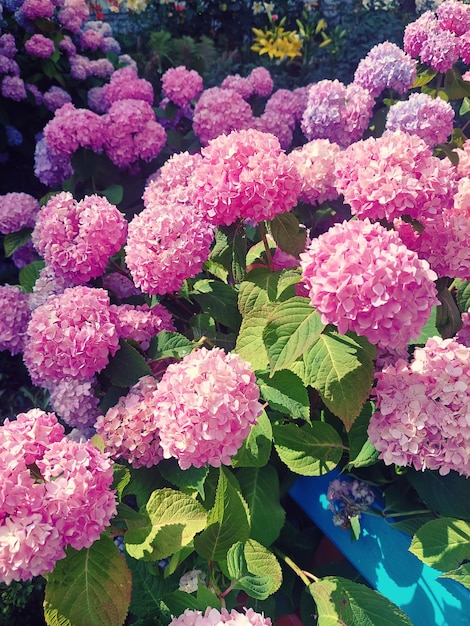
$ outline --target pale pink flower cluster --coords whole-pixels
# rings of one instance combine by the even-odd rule
[[[177,67],[169,68],[162,76],[162,90],[166,97],[175,104],[180,107],[184,107],[190,104],[192,100],[196,99],[203,90],[203,80],[200,74],[194,70],[189,70],[182,65]]]
[[[386,132],[377,139],[372,137],[353,144],[337,156],[335,168],[336,187],[350,206],[353,214],[360,218],[368,217],[372,220],[385,219],[389,220],[406,215],[419,220],[437,214],[447,207],[452,205],[456,176],[454,167],[448,159],[441,160],[433,155],[431,150],[422,138],[400,131]]]
[[[67,438],[55,415],[38,409],[33,409],[25,413],[19,414],[15,421],[6,420],[0,428],[0,462],[2,478],[0,489],[1,512],[0,517],[0,580],[8,585],[14,580],[25,580],[52,571],[57,561],[65,557],[65,547],[70,546],[77,550],[90,546],[97,540],[116,512],[115,493],[110,489],[113,478],[112,466],[108,457],[89,443],[78,443]]]
[[[276,214],[286,212],[296,205],[301,184],[299,175],[293,164],[282,150],[278,139],[272,134],[251,129],[247,130],[234,131],[227,135],[222,135],[211,141],[207,147],[202,149],[203,159],[194,171],[191,182],[194,192],[194,202],[203,214],[214,224],[219,225],[223,224],[228,225],[240,218],[252,220],[256,222],[273,219]]]
[[[147,207],[157,203],[161,196],[180,186],[187,187],[191,176],[196,167],[202,161],[202,156],[199,152],[192,154],[188,152],[181,152],[173,155],[153,174],[149,178],[143,196],[144,205]]]
[[[103,147],[103,123],[101,117],[95,113],[87,109],[78,109],[71,103],[67,103],[55,112],[53,119],[48,122],[44,128],[44,140],[49,151],[54,155],[62,157],[70,158],[76,150],[80,147],[88,148],[95,152],[101,152]]]
[[[157,424],[156,401],[156,379],[151,376],[145,376],[139,380],[137,384],[132,387],[127,395],[120,398],[117,404],[109,409],[106,414],[98,417],[95,426],[97,433],[102,437],[107,453],[114,459],[126,459],[134,468],[145,467],[150,467],[158,464],[163,459],[163,451],[160,446],[159,432]]]
[[[216,86],[203,91],[195,106],[193,120],[193,130],[203,146],[207,145],[209,141],[223,134],[227,134],[234,130],[248,129],[252,124],[253,116],[252,110],[248,102],[246,102],[240,94],[230,89],[223,89]]]
[[[290,160],[294,163],[302,181],[302,185],[299,197],[302,201],[313,205],[321,203],[328,200],[334,200],[339,196],[335,186],[335,180],[334,167],[337,155],[341,152],[340,146],[331,142],[327,139],[316,139],[305,144],[300,148],[292,151],[289,155]]]
[[[470,349],[452,339],[433,337],[428,340],[423,348],[416,348],[412,363],[400,360],[394,365],[390,365],[377,375],[377,385],[375,391],[377,412],[372,416],[368,430],[370,440],[380,452],[380,456],[387,465],[413,466],[417,470],[438,470],[442,476],[453,470],[465,476],[470,476],[470,425],[467,417],[470,411],[469,401],[470,375]]]
[[[263,408],[259,402],[259,389],[254,375],[248,363],[234,353],[226,354],[220,347],[209,350],[203,348],[193,352],[177,363],[169,365],[158,385],[155,408],[160,438],[164,458],[175,457],[183,470],[192,466],[201,467],[207,464],[217,467],[231,464],[230,459],[238,450],[261,414]]]
[[[309,140],[318,139],[328,139],[334,143],[338,143],[341,147],[345,147],[361,138],[371,119],[375,100],[369,91],[358,85],[353,83],[347,86],[336,80],[323,80],[312,85],[309,90],[307,104],[302,117],[301,126],[303,133]]]
[[[213,228],[205,218],[188,199],[188,191],[182,186],[178,186],[172,191],[156,194],[153,202],[147,193],[147,207],[130,221],[126,248],[126,262],[136,286],[146,293],[161,295],[179,290],[187,278],[195,276],[202,270],[203,263],[207,261],[214,234]]]
[[[0,351],[7,350],[13,355],[23,352],[26,330],[30,318],[29,301],[28,295],[23,292],[20,288],[12,285],[4,285],[0,287],[0,308],[1,312],[0,321]]]
[[[404,50],[414,58],[419,58],[423,64],[430,66],[433,70],[444,73],[451,69],[454,63],[461,59],[466,63],[470,62],[470,7],[462,2],[454,0],[447,0],[438,7],[436,14],[431,11],[426,11],[414,22],[407,25],[404,34]]]
[[[354,75],[354,83],[369,91],[374,98],[380,95],[384,89],[392,89],[400,94],[404,94],[413,84],[417,75],[416,61],[402,50],[396,44],[387,41],[375,45],[359,63]]]
[[[94,425],[100,413],[99,406],[99,398],[95,396],[94,389],[96,382],[96,378],[82,379],[67,378],[49,386],[50,396],[49,401],[52,409],[66,424],[73,428],[76,428],[82,431]]]
[[[49,38],[41,34],[37,33],[31,36],[24,44],[25,50],[26,53],[34,57],[45,59],[50,57],[54,53],[55,47],[54,42]]]
[[[67,378],[88,379],[108,365],[109,357],[115,354],[119,347],[119,337],[112,319],[108,294],[104,290],[81,286],[68,288],[61,294],[49,297],[47,301],[33,311],[28,325],[26,343],[24,351],[24,360],[34,383],[57,382]]]
[[[452,132],[455,114],[452,105],[440,98],[434,98],[424,93],[412,93],[408,100],[395,103],[389,110],[386,121],[386,130],[391,131],[400,130],[417,136],[424,140],[430,148],[447,141]]]
[[[123,214],[105,198],[95,195],[87,196],[78,203],[69,192],[61,192],[51,198],[45,206],[40,209],[32,236],[32,240],[35,247],[55,273],[68,279],[75,284],[87,283],[91,278],[99,277],[106,268],[109,257],[119,251],[125,241],[127,232],[127,223]]]
[[[171,315],[167,309],[162,305],[157,303],[151,308],[146,304],[135,306],[129,304],[113,305],[110,306],[113,321],[117,329],[119,337],[126,339],[131,339],[140,344],[143,350],[147,350],[150,344],[151,338],[163,330],[170,331],[176,331]]]
[[[238,93],[242,98],[246,100],[250,98],[253,93],[253,86],[251,82],[248,77],[243,77],[237,73],[233,75],[229,75],[225,77],[221,84],[221,89],[230,89]]]
[[[220,626],[224,625],[233,626],[272,626],[271,619],[266,617],[262,614],[255,612],[252,608],[246,609],[242,613],[233,608],[230,612],[224,607],[219,610],[209,607],[203,612],[190,609],[186,609],[182,615],[173,619],[169,626]]]
[[[113,101],[108,111],[101,119],[101,124],[104,129],[104,146],[107,154],[113,163],[122,169],[128,168],[140,160],[150,161],[157,157],[166,143],[166,133],[162,125],[156,121],[155,113],[149,103],[143,100],[128,99]]]
[[[119,100],[142,100],[152,106],[154,99],[154,93],[152,85],[149,81],[139,78],[136,70],[132,67],[125,67],[114,71],[110,78],[110,82],[102,87],[102,99],[105,112],[109,109],[113,103]]]
[[[67,278],[57,275],[51,267],[46,265],[40,272],[29,298],[29,306],[31,310],[33,310],[45,303],[51,295],[57,295],[64,292],[66,288],[72,287],[73,285]]]
[[[372,344],[391,349],[399,349],[418,337],[431,312],[432,307],[438,303],[434,281],[437,277],[426,261],[420,259],[402,243],[397,233],[387,230],[379,224],[366,219],[362,221],[347,221],[336,225],[312,241],[306,251],[300,255],[303,280],[309,289],[310,303],[316,308],[325,324],[335,324],[342,335],[349,330],[366,337]]]
[[[30,228],[34,227],[36,216],[39,210],[39,201],[29,194],[21,192],[12,192],[4,195],[0,195],[0,233],[7,234],[26,228]]]
[[[466,140],[461,147],[456,149],[456,151],[458,158],[458,163],[456,169],[458,177],[470,177],[470,141]]]

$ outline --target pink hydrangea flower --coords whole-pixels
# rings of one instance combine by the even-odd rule
[[[57,275],[51,267],[46,265],[41,271],[33,287],[33,290],[29,298],[29,306],[31,310],[33,310],[45,303],[51,295],[57,295],[63,293],[65,289],[73,286],[69,279],[62,276]]]
[[[458,163],[456,169],[458,177],[470,177],[470,141],[466,140],[460,148],[456,149],[456,152],[458,156]]]
[[[447,141],[452,131],[455,114],[451,105],[440,98],[434,98],[424,93],[412,93],[408,100],[395,103],[388,112],[386,122],[386,130],[391,131],[400,130],[421,137],[429,147],[433,148],[437,145]]]
[[[208,258],[213,237],[213,228],[188,199],[187,190],[180,186],[173,191],[162,195],[156,193],[155,202],[147,202],[147,208],[133,218],[129,225],[129,231],[126,249],[126,263],[131,273],[135,285],[148,294],[164,294],[179,290],[187,278],[195,276],[202,270],[202,265]]]
[[[39,202],[32,196],[26,193],[20,192],[12,192],[4,195],[0,195],[0,231],[3,235],[15,232],[24,228],[30,228],[34,227],[36,216],[39,210]]]
[[[262,408],[259,402],[259,389],[249,364],[234,353],[226,354],[220,347],[209,350],[202,348],[183,358],[180,362],[169,365],[158,385],[155,408],[160,436],[160,442],[165,458],[176,457],[182,470],[192,466],[201,467],[207,464],[218,467],[222,464],[229,465],[232,457],[238,450],[261,414]]]
[[[187,187],[191,176],[197,165],[199,165],[203,156],[199,153],[192,154],[188,152],[181,152],[173,155],[153,174],[149,178],[143,196],[144,205],[147,207],[156,203],[161,195],[169,192],[173,189],[179,186]]]
[[[251,127],[259,131],[273,134],[278,138],[280,145],[283,150],[288,150],[292,144],[293,138],[293,131],[289,120],[283,115],[273,110],[269,110],[264,112],[260,117],[254,117]]]
[[[182,615],[173,619],[169,626],[220,626],[224,624],[230,626],[272,626],[271,619],[266,617],[261,613],[257,613],[252,609],[243,609],[243,613],[233,609],[230,612],[224,607],[219,610],[209,607],[203,612],[190,609],[186,609]]]
[[[190,104],[191,100],[197,98],[203,89],[203,79],[197,71],[193,70],[189,70],[183,66],[169,68],[162,76],[162,90],[166,97],[179,107],[184,107]]]
[[[302,117],[301,126],[303,133],[309,140],[318,139],[327,139],[344,147],[360,139],[367,128],[371,118],[375,101],[369,91],[354,83],[347,86],[337,80],[323,80],[310,87],[308,94],[308,101]]]
[[[232,90],[215,87],[204,90],[195,106],[193,120],[193,130],[203,146],[207,145],[209,141],[217,137],[222,134],[227,134],[234,130],[238,130],[245,129],[251,126],[253,116],[251,107],[243,98],[240,94]]]
[[[343,194],[353,213],[361,219],[365,217],[375,220],[384,218],[390,221],[397,217],[407,215],[418,220],[434,215],[452,205],[456,176],[454,167],[448,159],[441,160],[433,155],[431,150],[421,138],[401,131],[388,132],[376,139],[372,137],[355,143],[338,155],[335,166],[336,186],[338,192]]]
[[[81,32],[79,36],[79,46],[81,50],[88,50],[95,51],[104,50],[105,45],[104,38],[103,34],[93,29],[88,29]]]
[[[111,305],[110,309],[120,338],[131,339],[140,344],[143,350],[149,349],[151,339],[160,332],[164,330],[169,331],[176,331],[171,315],[167,309],[162,305],[157,303],[151,308],[146,304],[141,305],[136,307],[129,304]]]
[[[63,39],[59,43],[59,47],[60,51],[64,53],[68,57],[70,58],[76,55],[77,53],[76,47],[69,35],[65,35]]]
[[[2,477],[0,488],[0,500],[2,504],[0,518],[0,580],[8,585],[13,580],[23,580],[52,571],[56,562],[65,556],[64,548],[69,545],[78,550],[89,546],[97,540],[116,512],[115,494],[110,488],[113,478],[112,466],[107,456],[90,444],[73,442],[67,438],[55,415],[38,409],[33,409],[25,413],[19,414],[15,421],[6,420],[0,428],[0,462]]]
[[[109,83],[103,86],[102,98],[104,107],[104,110],[108,110],[115,101],[122,100],[141,100],[147,103],[151,106],[154,101],[154,93],[152,85],[149,81],[139,78],[136,70],[132,67],[125,67],[117,70],[112,73]]]
[[[89,17],[89,9],[86,0],[64,0],[61,3],[61,7],[58,13],[58,21],[66,28],[76,35],[80,30],[80,29]]]
[[[403,360],[387,367],[377,375],[377,386],[375,390],[377,411],[371,418],[368,430],[370,440],[380,452],[380,456],[387,465],[413,466],[417,470],[438,470],[442,476],[453,470],[465,476],[470,476],[470,426],[466,417],[470,411],[468,390],[470,383],[470,348],[450,339],[431,337],[422,348],[416,348],[411,364]]]
[[[457,35],[463,35],[470,30],[470,6],[463,2],[456,0],[445,0],[436,10],[436,14],[438,18],[439,26],[444,30],[450,31]]]
[[[159,432],[157,424],[156,405],[156,394],[157,380],[151,376],[145,376],[134,385],[126,396],[121,397],[117,404],[109,409],[104,416],[99,416],[95,425],[97,432],[103,439],[107,453],[115,459],[126,459],[134,468],[145,467],[151,467],[158,464],[163,459],[163,451],[160,446]]]
[[[12,285],[4,285],[0,287],[0,309],[2,313],[0,320],[0,350],[7,350],[13,355],[17,354],[23,351],[26,331],[30,317],[29,298],[20,288]]]
[[[372,48],[366,56],[359,63],[354,75],[354,83],[369,91],[373,97],[379,96],[383,90],[388,88],[394,90],[400,94],[404,94],[413,84],[417,76],[416,61],[409,55],[399,48],[396,44],[387,41],[378,44]]]
[[[335,179],[334,168],[336,157],[341,151],[340,146],[331,142],[327,139],[317,139],[307,143],[300,148],[293,151],[289,154],[290,160],[294,163],[302,181],[302,185],[299,197],[302,201],[313,205],[321,203],[328,200],[335,200],[338,196],[338,192],[335,187]]]
[[[61,294],[50,297],[45,303],[33,311],[28,326],[26,343],[24,353],[24,359],[34,383],[58,382],[67,378],[84,379],[90,378],[108,364],[109,357],[115,354],[119,347],[119,339],[115,325],[112,323],[109,297],[105,291],[84,286],[79,286],[67,289]]]
[[[53,16],[55,9],[55,4],[50,0],[25,0],[23,4],[19,7],[18,12],[20,16],[28,20],[33,21],[39,18],[49,19]]]
[[[45,59],[50,57],[54,53],[55,47],[54,42],[50,39],[41,34],[34,34],[25,43],[25,50],[29,55],[40,58]]]
[[[274,85],[273,80],[270,73],[268,69],[260,66],[253,69],[249,74],[248,78],[252,85],[253,93],[261,97],[268,97],[272,93]]]
[[[51,385],[49,389],[50,393],[49,403],[52,409],[66,424],[73,428],[84,430],[94,425],[98,417],[101,413],[99,409],[99,398],[95,396],[94,389],[96,382],[96,378],[84,379],[85,380],[69,378]]]
[[[222,89],[230,89],[236,92],[241,95],[243,99],[248,100],[253,93],[254,88],[252,83],[249,77],[245,78],[238,74],[229,75],[222,81],[221,86]]]
[[[453,64],[459,59],[460,53],[460,47],[459,36],[452,31],[445,28],[445,24],[450,22],[448,20],[440,21],[431,11],[427,11],[420,16],[416,21],[411,23],[406,26],[404,34],[404,50],[414,58],[420,58],[422,63],[429,66],[436,71],[444,73],[451,69]]]
[[[271,96],[267,102],[265,108],[265,113],[273,112],[283,117],[293,130],[297,122],[300,122],[307,103],[304,93],[297,90],[292,91],[285,89],[277,89]]]
[[[10,33],[3,33],[0,37],[0,55],[8,58],[13,59],[17,53],[17,48],[14,36]]]
[[[256,222],[273,219],[276,214],[289,211],[296,204],[300,188],[300,178],[294,166],[281,148],[278,139],[273,135],[250,129],[248,130],[234,131],[228,135],[223,135],[211,141],[207,147],[202,149],[203,159],[190,180],[194,190],[194,200],[196,205],[212,223],[229,225],[240,218],[252,220]]]
[[[67,103],[55,112],[54,118],[48,122],[44,128],[44,139],[47,147],[51,153],[66,158],[70,158],[76,150],[80,147],[88,148],[95,152],[100,153],[103,147],[103,122],[100,116],[93,112],[87,109],[76,109],[72,103]]]
[[[125,241],[127,232],[127,223],[123,214],[105,198],[95,195],[87,196],[78,203],[69,192],[61,192],[51,198],[39,213],[32,236],[34,246],[53,270],[76,284],[86,283],[92,278],[100,276],[106,268],[109,257],[119,251]]]
[[[438,303],[434,281],[437,277],[427,263],[403,245],[397,233],[387,230],[379,224],[373,224],[367,219],[361,221],[354,220],[337,224],[311,242],[306,251],[300,255],[303,280],[309,289],[310,302],[321,315],[323,323],[336,325],[341,335],[350,330],[366,337],[372,344],[391,349],[399,349],[418,337],[431,312],[432,307]]]

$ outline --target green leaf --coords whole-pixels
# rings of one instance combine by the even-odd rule
[[[32,263],[27,265],[20,270],[19,275],[19,282],[21,286],[26,293],[31,293],[36,282],[39,277],[41,271],[45,266],[44,261],[35,261]]]
[[[158,360],[172,358],[180,359],[189,354],[194,350],[195,344],[180,333],[167,331],[162,331],[153,337],[147,353],[152,360]]]
[[[100,192],[102,196],[106,197],[106,198],[111,204],[116,205],[120,204],[123,199],[123,186],[116,184],[112,184],[102,191]]]
[[[24,228],[16,232],[5,234],[3,241],[5,257],[9,257],[18,249],[27,243],[31,238],[32,228]]]
[[[244,497],[248,505],[250,513],[251,527],[250,537],[265,546],[271,545],[278,537],[285,521],[285,511],[279,502],[280,496],[279,481],[277,473],[273,466],[267,465],[261,468],[242,468],[236,473]]]
[[[462,101],[462,103],[459,110],[459,115],[463,117],[465,115],[469,112],[470,112],[470,98],[468,97],[464,97]]]
[[[411,484],[416,490],[423,502],[436,513],[442,516],[470,520],[470,499],[468,496],[469,483],[466,477],[459,475],[455,472],[450,472],[447,476],[442,476],[436,471],[427,470],[423,472],[409,469],[407,473],[407,477]]]
[[[111,382],[114,385],[122,387],[129,387],[135,385],[142,376],[151,375],[151,371],[143,356],[125,340],[119,340],[120,348],[113,357],[110,358],[108,364],[103,373]]]
[[[438,74],[435,70],[428,69],[419,73],[412,86],[412,88],[422,87],[427,84]]]
[[[283,213],[275,216],[270,225],[271,229],[271,233],[276,243],[281,250],[297,258],[305,250],[306,240],[306,231],[305,227],[301,226],[298,220],[293,213]]]
[[[325,326],[321,321],[320,316],[310,304],[306,298],[298,297],[293,297],[280,304],[269,317],[263,335],[263,340],[267,351],[272,374],[279,370],[287,369],[310,347],[316,342]]]
[[[454,67],[447,71],[445,75],[444,85],[444,89],[448,96],[452,100],[458,100],[470,95],[470,84],[462,79],[461,75]]]
[[[112,489],[116,489],[119,501],[121,501],[125,487],[128,485],[131,479],[131,475],[130,470],[126,466],[115,463],[113,465],[113,480]]]
[[[431,337],[440,335],[436,325],[436,313],[438,307],[434,306],[431,311],[430,317],[421,331],[420,335],[415,343],[418,344],[425,344],[427,340]]]
[[[318,616],[318,626],[365,626],[413,626],[410,620],[402,610],[381,594],[361,584],[337,577],[327,577],[309,585],[308,589],[316,604]]]
[[[277,591],[282,581],[282,574],[279,564],[273,554],[256,542],[251,541],[244,545],[242,542],[238,542],[231,547],[227,554],[227,569],[234,588],[243,590],[251,597],[262,601]],[[250,559],[250,565],[247,563]]]
[[[190,594],[183,591],[177,590],[170,594],[165,597],[165,603],[168,607],[172,615],[180,615],[187,609],[197,611],[199,607],[197,598]]]
[[[443,575],[439,578],[450,578],[460,583],[467,588],[470,589],[470,563],[465,563],[458,568],[450,571]]]
[[[348,434],[349,446],[349,459],[348,468],[357,467],[365,467],[374,464],[378,459],[379,453],[369,440],[367,431],[370,419],[376,409],[372,402],[366,402],[359,415],[354,422]]]
[[[133,615],[140,617],[158,615],[164,611],[164,606],[162,602],[162,598],[169,593],[174,590],[168,580],[163,578],[156,568],[154,563],[147,562],[129,558],[128,563],[132,573],[132,578],[133,588],[131,600],[130,610]]]
[[[148,503],[140,511],[138,517],[128,519],[128,530],[125,536],[126,549],[130,555],[137,559],[150,560],[158,560],[168,557],[190,543],[196,534],[206,527],[207,511],[193,498],[180,492],[166,488],[154,491],[150,496]]]
[[[326,329],[306,353],[304,359],[308,383],[313,387],[318,390],[324,402],[331,412],[339,417],[348,431],[361,411],[364,403],[370,394],[374,375],[374,366],[375,348],[364,338],[349,332],[345,335],[341,335],[335,330]]]
[[[288,415],[295,419],[300,418],[308,421],[310,418],[310,403],[307,391],[301,379],[295,374],[288,370],[277,371],[271,378],[268,372],[259,372],[257,375],[257,380],[263,399],[269,404],[272,409]]]
[[[99,540],[93,543],[91,547],[77,551],[69,547],[66,551],[66,558],[57,562],[52,573],[48,575],[44,604],[44,614],[48,626],[121,626],[126,619],[131,595],[131,575],[124,558],[111,538],[103,535]]]
[[[232,330],[238,331],[241,323],[241,318],[237,308],[237,303],[238,295],[236,290],[231,286],[216,280],[205,279],[196,281],[193,287],[192,296],[198,303],[201,307],[203,311],[211,316],[217,321]]]
[[[470,524],[462,520],[444,517],[427,522],[419,528],[412,540],[409,551],[429,566],[444,572],[456,569],[465,561],[470,560]]]
[[[456,296],[458,305],[461,312],[467,312],[470,308],[470,282],[459,279],[456,279],[453,285],[456,291]]]
[[[343,450],[343,444],[340,437],[333,427],[326,423],[314,421],[311,425],[300,427],[294,424],[278,425],[273,425],[274,442],[275,448],[279,456],[289,469],[297,474],[308,476],[320,476],[326,474],[337,466],[342,456]]]
[[[269,460],[271,454],[272,444],[272,429],[271,422],[265,412],[263,411],[257,422],[251,429],[250,433],[237,453],[231,460],[233,467],[263,467]]]
[[[204,483],[209,471],[208,466],[197,468],[192,466],[185,470],[182,471],[175,459],[170,459],[166,461],[159,463],[159,469],[162,476],[168,481],[183,491],[197,491],[204,500]]]
[[[207,519],[207,527],[201,534],[195,537],[194,544],[196,551],[203,557],[209,560],[220,560],[224,559],[229,548],[238,541],[246,541],[250,533],[250,524],[248,508],[241,494],[240,489],[235,486],[234,481],[229,479],[224,468],[220,468],[219,479],[213,508],[209,512]]]

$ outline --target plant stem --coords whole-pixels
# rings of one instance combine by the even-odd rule
[[[287,556],[278,549],[274,547],[271,547],[272,551],[280,557],[299,577],[306,586],[310,585],[312,579],[314,582],[318,582],[318,578],[312,574],[301,569],[291,558]]]
[[[273,272],[274,271],[271,252],[268,242],[265,227],[263,222],[259,222],[258,225],[264,246],[266,254],[266,258],[269,271]]]

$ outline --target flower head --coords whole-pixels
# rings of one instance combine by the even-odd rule
[[[45,59],[50,57],[54,53],[55,47],[54,42],[50,39],[41,34],[35,34],[25,42],[25,51],[32,56]]]
[[[171,621],[170,626],[220,626],[224,624],[231,626],[272,626],[271,618],[265,618],[263,614],[257,613],[252,609],[244,609],[243,613],[233,609],[229,612],[226,608],[219,610],[208,607],[204,613],[200,611],[190,609],[186,609],[183,614],[175,618]]]
[[[23,351],[26,331],[30,316],[29,303],[29,297],[18,287],[11,285],[4,285],[0,287],[0,309],[2,313],[0,320],[0,350],[7,350],[13,355],[17,354]]]
[[[253,117],[252,110],[248,102],[246,102],[240,94],[230,89],[225,89],[214,87],[209,89],[204,90],[197,102],[194,109],[193,126],[194,132],[199,139],[202,145],[207,145],[209,141],[225,133],[250,127]]]
[[[190,104],[191,100],[197,98],[203,89],[203,80],[199,73],[194,70],[189,70],[183,66],[169,68],[162,76],[162,91],[173,103],[180,107],[184,107]]]
[[[413,84],[417,76],[416,61],[410,56],[400,49],[396,44],[386,41],[373,47],[367,55],[360,61],[358,66],[354,75],[354,82],[370,92],[372,96],[377,97],[384,89],[389,88],[393,89],[400,94],[405,93]]]
[[[143,350],[148,350],[152,337],[164,330],[169,331],[176,331],[171,315],[167,309],[161,304],[156,304],[151,308],[146,304],[135,307],[129,304],[123,304],[119,305],[111,305],[110,309],[120,338],[131,339],[139,343]]]
[[[4,195],[0,195],[0,233],[7,234],[26,228],[32,228],[35,223],[36,216],[39,210],[39,202],[32,196],[26,193],[18,192],[12,192]]]
[[[327,200],[334,200],[339,196],[335,186],[334,166],[337,155],[341,152],[340,146],[331,142],[327,139],[316,139],[305,144],[300,148],[292,151],[289,155],[289,157],[296,167],[302,179],[302,187],[299,195],[299,199],[312,205],[319,204]]]

